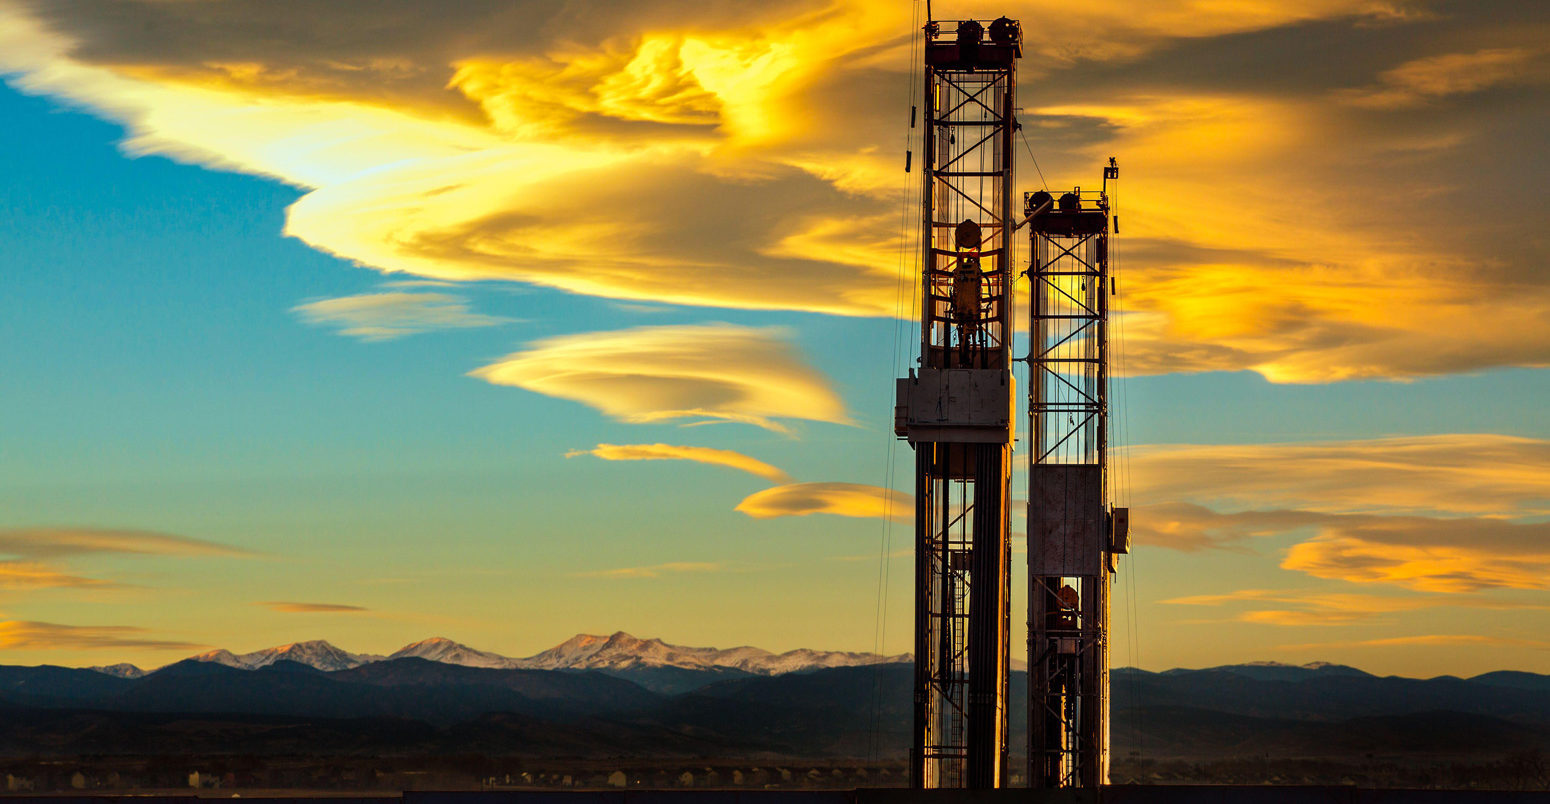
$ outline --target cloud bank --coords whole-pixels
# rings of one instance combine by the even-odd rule
[[[276,178],[308,191],[289,211],[285,231],[318,249],[384,272],[438,280],[505,279],[616,299],[871,316],[897,316],[898,192],[915,181],[901,172],[910,93],[909,4],[864,0],[597,3],[335,3],[287,16],[258,1],[10,3],[0,10],[0,67],[19,88],[81,105],[128,127],[124,149]],[[1119,154],[1124,176],[1116,202],[1126,226],[1119,275],[1127,373],[1251,369],[1276,382],[1318,382],[1550,365],[1550,285],[1535,227],[1548,210],[1534,178],[1550,168],[1536,143],[1545,125],[1547,23],[1529,0],[1320,0],[1316,2],[1071,4],[1039,0],[1018,7],[1027,24],[1023,127],[1056,187],[1089,180],[1105,156]],[[974,1],[954,11],[995,16],[1003,8]],[[1348,188],[1382,188],[1378,198]],[[1035,23],[1058,14],[1059,28]]]

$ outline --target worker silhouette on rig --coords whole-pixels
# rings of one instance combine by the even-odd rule
[[[968,349],[979,327],[982,313],[982,295],[983,277],[978,249],[982,243],[982,229],[974,220],[965,219],[954,228],[954,242],[957,252],[957,265],[952,275],[952,308],[953,318],[959,326],[959,349]]]

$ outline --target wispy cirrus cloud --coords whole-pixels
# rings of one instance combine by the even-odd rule
[[[0,620],[0,648],[14,650],[116,649],[125,648],[152,650],[201,650],[209,646],[189,642],[154,638],[147,629],[133,626],[78,626],[34,621]]]
[[[618,568],[574,573],[572,577],[597,578],[618,578],[653,579],[668,575],[718,572],[727,570],[727,565],[719,562],[668,562],[654,565]]]
[[[1208,549],[1248,549],[1252,539],[1306,532],[1310,537],[1289,547],[1280,562],[1281,568],[1325,579],[1396,586],[1425,592],[1464,593],[1493,589],[1550,589],[1550,522],[1518,522],[1488,517],[1429,517],[1276,510],[1223,513],[1183,502],[1140,507],[1131,520],[1137,544],[1189,551]]]
[[[127,554],[193,556],[244,556],[253,554],[245,549],[178,535],[146,530],[75,527],[13,527],[0,529],[0,553],[31,558],[50,558],[96,554]]]
[[[0,560],[0,589],[79,588],[112,588],[120,585],[112,582],[63,573],[47,565],[34,562]]]
[[[308,602],[272,601],[265,601],[254,604],[282,613],[360,613],[370,611],[364,607],[353,605]]]
[[[100,556],[115,555],[197,557],[241,557],[254,555],[245,549],[178,535],[146,530],[73,527],[0,527],[0,589],[121,589],[125,584],[70,573],[57,565]]]
[[[1443,607],[1462,607],[1499,610],[1548,609],[1550,604],[1461,594],[1432,594],[1378,595],[1306,589],[1242,589],[1230,593],[1186,596],[1159,601],[1166,605],[1205,606],[1211,607],[1272,605],[1290,607],[1270,609],[1253,608],[1236,614],[1234,618],[1243,622],[1285,626],[1329,626],[1350,625],[1386,615]]]
[[[846,423],[844,404],[819,372],[809,367],[785,341],[783,330],[720,324],[636,328],[556,337],[542,340],[469,374],[489,382],[580,402],[622,421],[644,423],[683,419],[747,423],[779,432],[790,432],[781,418]]]
[[[1531,74],[1534,59],[1542,54],[1528,48],[1491,48],[1470,52],[1441,54],[1413,60],[1383,72],[1376,86],[1338,92],[1337,98],[1352,105],[1382,109],[1395,109],[1411,107],[1451,96],[1481,91]]]
[[[738,452],[704,447],[672,445],[658,443],[626,445],[600,444],[589,450],[575,450],[567,453],[567,457],[589,455],[612,461],[663,460],[685,460],[736,469],[778,483],[790,482],[790,476],[781,469]]]
[[[863,518],[891,518],[898,521],[912,520],[914,515],[913,498],[900,492],[869,485],[838,482],[807,482],[778,486],[749,495],[734,509],[756,519],[817,514],[827,514]]]
[[[308,324],[336,327],[340,334],[354,337],[364,341],[380,341],[440,330],[486,327],[509,323],[512,319],[478,313],[471,310],[463,297],[444,293],[409,292],[396,291],[372,293],[317,300],[299,305],[291,309]]]

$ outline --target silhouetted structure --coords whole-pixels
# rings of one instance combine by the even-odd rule
[[[909,440],[916,453],[916,589],[914,711],[909,779],[914,787],[994,788],[1005,784],[1009,653],[1009,492],[1013,387],[1010,346],[1012,328],[1013,144],[1016,63],[1022,52],[1019,24],[1004,17],[986,25],[973,20],[928,23],[924,45],[923,254],[920,367],[899,382],[895,433]]]
[[[1030,193],[1025,200],[1031,253],[1028,510],[1029,566],[1029,784],[1033,787],[1093,787],[1107,783],[1108,739],[1108,645],[1109,585],[1116,555],[1128,550],[1128,509],[1111,509],[1108,467],[1108,314],[1113,283],[1109,271],[1109,181],[1119,176],[1113,158],[1105,169],[1103,191],[1085,194],[1078,188],[1055,199],[1047,192]]]
[[[916,587],[914,709],[909,762],[911,787],[993,789],[1007,784],[1007,694],[1009,659],[1009,499],[1013,432],[1013,234],[1030,224],[1029,549],[1030,787],[1098,786],[1106,781],[1108,585],[1115,554],[1124,552],[1129,512],[1110,508],[1107,470],[1109,235],[1108,181],[1118,177],[1113,159],[1105,169],[1104,192],[1031,193],[1020,223],[1013,215],[1016,64],[1021,55],[1021,26],[1005,16],[990,23],[929,21],[925,29],[921,321],[920,367],[898,382],[895,431],[915,448]]]

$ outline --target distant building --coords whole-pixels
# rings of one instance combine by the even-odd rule
[[[612,787],[619,788],[625,788],[628,784],[628,777],[621,769],[610,774],[607,778],[607,784]]]

